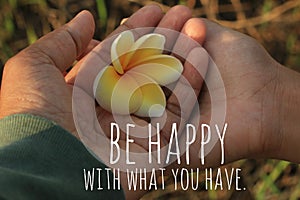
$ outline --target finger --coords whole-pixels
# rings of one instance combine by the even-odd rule
[[[74,85],[74,83],[76,79],[76,77],[81,66],[85,59],[85,57],[83,58],[76,63],[74,67],[72,67],[72,69],[67,73],[66,74],[64,78],[65,78],[65,82],[70,85]]]
[[[87,11],[81,11],[75,18],[65,25],[58,29],[44,36],[32,45],[25,49],[13,59],[15,60],[19,60],[22,65],[35,66],[49,64],[51,66],[55,65],[60,71],[63,71],[70,67],[77,57],[82,54],[90,42],[94,33],[94,23],[93,16]]]
[[[85,51],[77,58],[78,62],[72,68],[70,71],[65,73],[65,80],[68,84],[73,85],[77,74],[80,67],[84,60],[84,57],[94,49],[100,42],[100,41],[92,39]]]
[[[93,39],[92,39],[85,50],[84,50],[82,54],[77,57],[77,60],[79,60],[83,58],[85,56],[92,51],[92,49],[96,47],[100,42],[100,41]]]
[[[170,9],[162,19],[158,25],[154,32],[157,33],[164,35],[166,38],[165,49],[168,51],[172,50],[174,44],[179,34],[178,30],[179,31],[181,31],[181,30],[186,22],[186,21],[192,17],[192,13],[188,7],[179,5],[180,6],[175,6]]]
[[[109,36],[115,35],[127,30],[138,28],[149,27],[155,27],[157,26],[164,15],[160,7],[156,5],[149,5],[140,9],[127,19],[124,21],[122,23],[116,30],[112,32]]]
[[[203,45],[205,37],[206,37],[206,28],[204,23],[202,19],[196,18],[192,18],[187,21],[184,26],[182,30],[183,34],[179,36],[174,46],[173,51],[175,54],[180,55],[179,58],[181,59],[185,59],[191,50],[196,47],[200,45]],[[191,39],[187,39],[187,37],[189,38]]]
[[[199,18],[190,18],[185,24],[182,30],[182,34],[183,33],[188,36],[192,39],[199,43],[201,45],[203,45],[204,40],[206,37],[206,28],[203,20]],[[181,41],[176,41],[179,42]]]

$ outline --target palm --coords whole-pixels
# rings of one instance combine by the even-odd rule
[[[249,156],[262,156],[265,150],[270,148],[270,146],[275,146],[270,139],[275,132],[278,124],[276,121],[267,121],[272,115],[277,114],[270,111],[279,103],[273,100],[273,92],[276,88],[276,78],[277,74],[276,63],[258,43],[251,38],[238,32],[223,28],[211,22],[206,21],[207,29],[207,37],[204,46],[216,64],[219,70],[223,80],[226,94],[226,99],[220,99],[221,102],[225,102],[227,106],[226,115],[225,119],[228,125],[225,138],[225,162],[229,162]],[[210,110],[211,106],[209,93],[207,89],[201,91],[200,106],[203,114],[202,122],[209,122],[210,118]],[[219,165],[220,149],[218,143],[212,154],[208,155],[211,165]],[[208,70],[206,80],[213,80],[215,75]],[[193,146],[193,150],[195,154],[199,152],[200,142]]]
[[[174,31],[180,31],[184,34],[190,35],[190,37],[200,43],[203,41],[203,24],[199,24],[199,20],[190,21],[188,25],[183,26],[190,17],[190,12],[185,7],[175,7],[168,12],[161,20],[157,14],[157,19],[153,19],[153,21],[141,21],[146,18],[138,16],[145,14],[141,12],[134,15],[126,21],[124,25],[117,29],[113,34],[116,34],[128,29],[127,27],[136,28],[134,27],[154,26],[158,23],[157,27],[170,29]],[[182,88],[184,86],[182,82],[178,80],[178,84],[174,87],[179,91],[175,98],[172,94],[167,102],[166,112],[167,116],[167,123],[162,131],[162,145],[166,145],[170,136],[170,128],[172,123],[181,123],[182,117],[184,117],[186,121],[196,102],[196,98],[186,98],[192,95],[186,94]],[[99,124],[106,135],[110,136],[110,123],[115,121],[114,116],[97,105],[96,110]],[[185,69],[184,70],[183,75],[194,87],[192,91],[197,95],[200,91],[202,80],[201,76],[190,76],[192,65],[183,63]],[[200,67],[201,73],[205,73],[206,69],[206,65],[202,66],[202,61],[199,62],[198,58],[194,55],[200,55],[204,53],[201,48],[192,50],[196,46],[187,46],[185,49],[187,56],[194,57],[189,59],[195,66],[193,67]],[[146,139],[129,136],[135,140],[135,143],[130,146],[130,151],[142,153],[148,151],[148,138]],[[86,66],[94,66],[101,62],[99,55],[106,51],[101,48],[108,48],[104,45],[100,45],[92,51],[96,53],[88,57]],[[166,35],[166,44],[170,49],[173,45],[176,48],[182,48],[183,44],[183,41],[176,41],[176,38],[165,33],[161,33]],[[77,71],[80,66],[79,64],[67,75],[66,79],[68,83],[73,84],[76,76]],[[181,100],[186,99],[185,108],[185,116],[181,116],[181,113],[177,111],[179,107],[177,100]],[[133,120],[139,124],[148,124],[145,120],[132,116]],[[125,144],[126,135],[122,131],[120,139],[120,143]],[[194,24],[197,24],[197,32],[195,32]],[[92,82],[87,85],[92,85]],[[155,119],[158,121],[161,119]],[[149,134],[146,131],[145,134]]]

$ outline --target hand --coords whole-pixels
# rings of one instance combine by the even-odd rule
[[[299,74],[283,67],[273,59],[257,41],[250,37],[243,34],[221,26],[208,20],[203,19],[207,30],[205,41],[203,45],[216,64],[223,80],[226,94],[226,98],[216,99],[220,102],[225,102],[227,106],[226,115],[226,121],[228,125],[225,137],[225,164],[243,158],[277,158],[291,160],[296,162],[300,161],[295,155],[300,155],[294,151],[297,147],[296,141],[300,141],[296,130],[300,130],[296,119],[299,119],[299,110],[297,106],[299,102],[299,96],[293,88],[299,87]],[[210,110],[212,106],[210,100],[209,92],[214,92],[203,89],[199,98],[202,121],[199,123],[209,123],[211,115]],[[220,143],[217,143],[214,149],[205,159],[206,166],[216,166],[220,165]],[[200,134],[198,134],[196,139],[197,143],[193,144],[192,151],[192,159],[191,167],[200,167],[199,155],[200,147]],[[210,81],[214,80],[215,76],[209,67],[205,81]]]
[[[77,132],[75,128],[72,111],[72,91],[75,78],[84,58],[99,42],[92,40],[94,32],[94,22],[91,14],[87,11],[83,11],[70,22],[62,27],[48,34],[40,39],[32,45],[28,47],[12,58],[6,63],[2,80],[1,97],[1,109],[0,116],[3,117],[14,114],[23,113],[29,113],[45,117],[57,123],[77,136]],[[173,7],[165,16],[157,6],[147,6],[136,13],[117,29],[113,34],[132,28],[145,27],[155,27],[168,28],[188,35],[200,43],[202,43],[204,38],[203,31],[203,23],[197,19],[189,20],[191,18],[191,12],[186,8],[181,6]],[[203,79],[199,76],[189,76],[193,69],[186,64],[186,69],[183,74],[195,88],[195,93],[198,94],[200,90],[200,83]],[[172,114],[171,112],[178,112],[176,105],[166,107],[169,113],[169,121],[175,121],[182,120],[180,116]],[[138,141],[131,151],[140,152],[146,152],[145,144],[145,140]],[[187,119],[193,106],[196,102],[195,99],[188,99],[186,111],[185,116]],[[176,35],[167,36],[167,45],[170,50],[176,41]],[[128,192],[125,185],[126,196],[136,198],[144,192]],[[104,116],[102,123],[109,123],[109,114],[102,111],[99,115]],[[65,70],[71,66],[76,59],[79,61],[69,73],[64,77]],[[197,53],[197,49],[187,47],[186,51],[192,54]],[[176,88],[181,92],[182,83],[178,82]],[[122,185],[126,184],[126,180],[122,178]],[[170,96],[170,101],[174,101],[174,97]],[[202,71],[206,72],[206,66],[203,67]],[[196,31],[193,26],[198,23]],[[184,25],[189,19],[188,25]],[[197,60],[191,59],[197,64]],[[181,98],[185,98],[183,93]],[[166,135],[164,137],[168,138],[170,136]]]
[[[207,68],[207,54],[201,47],[197,47],[196,43],[201,44],[204,39],[205,30],[202,21],[198,19],[191,19],[191,13],[186,7],[178,6],[172,8],[164,16],[158,6],[149,6],[143,8],[137,12],[111,34],[112,35],[127,30],[144,27],[151,27],[166,28],[180,32],[195,40],[194,45],[188,45],[182,39],[177,39],[178,35],[174,35],[157,28],[153,31],[166,35],[166,49],[172,49],[176,52],[185,52],[190,63],[184,63],[184,69],[183,76],[188,80],[192,87],[192,94],[187,93],[187,90],[183,80],[179,80],[174,90],[179,91],[176,97],[172,95],[168,98],[166,110],[167,116],[166,123],[161,132],[161,145],[162,147],[168,144],[171,132],[170,128],[173,123],[183,124],[187,121],[193,108],[197,101],[197,97],[200,91],[202,78],[199,74],[195,73],[194,66],[204,75]],[[80,68],[74,68],[66,77],[67,84],[75,84],[78,92],[79,98],[77,106],[75,105],[77,112],[82,116],[77,119],[82,125],[82,131],[89,134],[82,137],[88,139],[83,142],[87,144],[91,150],[103,160],[107,160],[109,149],[104,147],[104,145],[99,145],[99,142],[104,140],[99,133],[101,131],[94,127],[94,124],[100,124],[107,136],[110,137],[110,123],[115,121],[112,114],[106,111],[99,106],[96,106],[97,116],[97,120],[92,114],[95,110],[92,86],[98,72],[92,70],[91,66],[99,66],[99,63],[103,63],[103,59],[111,57],[104,54],[109,51],[110,45],[100,45],[94,49],[90,55],[86,57],[85,65]],[[131,136],[129,138],[134,139],[134,143],[130,144],[130,152],[138,153],[143,155],[148,153],[148,138],[142,138]],[[128,191],[126,174],[121,172],[121,181],[127,197],[131,199],[142,195],[145,191],[135,191],[137,192]],[[126,133],[121,132],[119,143],[122,149],[126,144]],[[132,116],[134,122],[145,125],[147,122],[140,118]],[[176,100],[184,101],[184,105],[181,109]],[[162,156],[161,160],[165,162],[165,157]],[[118,166],[124,164],[125,162],[118,165],[116,168],[122,168]],[[148,132],[145,131],[144,135],[148,136]],[[145,167],[145,162],[142,162],[141,164]],[[78,81],[82,77],[83,81]],[[154,120],[160,121],[160,118]],[[126,166],[124,168],[128,168],[131,166]],[[133,167],[138,167],[138,164]],[[138,163],[140,161],[134,160]],[[107,41],[103,41],[103,44]]]
[[[0,116],[3,117],[14,114],[21,113],[29,113],[47,118],[57,123],[72,133],[76,134],[72,113],[72,86],[65,83],[63,72],[73,64],[76,59],[79,59],[89,52],[98,42],[92,39],[95,27],[92,15],[88,11],[83,11],[67,24],[51,33],[47,34],[32,45],[23,50],[8,61],[5,66],[3,75],[1,93],[1,99],[0,103],[1,107]]]
[[[226,97],[227,104],[226,121],[228,124],[225,146],[225,157],[227,162],[243,158],[267,156],[268,154],[280,145],[280,141],[276,140],[279,133],[279,118],[275,117],[278,113],[277,109],[280,104],[279,100],[275,93],[278,83],[279,64],[273,59],[269,55],[262,46],[257,43],[254,39],[243,34],[220,26],[207,20],[204,21],[207,27],[207,37],[204,46],[212,57],[219,69],[224,82],[227,98]],[[201,107],[206,107],[207,95],[204,94],[201,103]],[[207,79],[213,78],[213,74],[208,74]]]

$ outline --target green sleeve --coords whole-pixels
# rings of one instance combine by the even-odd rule
[[[65,130],[56,124],[44,118],[26,114],[19,114],[10,116],[0,120],[0,199],[26,200],[45,199],[73,199],[124,199],[124,194],[122,189],[118,190],[109,189],[107,183],[106,166],[91,155],[83,145],[83,144]],[[95,168],[95,178],[94,191],[86,190],[85,185],[84,170],[91,170]],[[98,174],[96,177],[96,172],[100,169],[106,173],[101,174],[100,179],[102,190],[97,190],[98,178]],[[108,176],[112,181],[112,172]]]

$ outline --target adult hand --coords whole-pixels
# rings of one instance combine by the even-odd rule
[[[262,156],[262,152],[266,154],[273,148],[277,148],[280,141],[273,140],[279,129],[279,119],[273,117],[278,114],[276,109],[279,105],[278,99],[275,92],[278,84],[278,78],[279,64],[269,56],[262,46],[257,43],[254,39],[243,34],[220,26],[205,19],[208,33],[204,46],[207,50],[218,67],[222,76],[227,96],[225,100],[227,105],[226,116],[226,121],[228,124],[227,134],[225,137],[225,157],[227,162],[247,157],[258,156]],[[203,94],[203,98],[200,102],[202,109],[209,108],[207,104],[207,94]],[[207,79],[213,78],[213,74],[208,73]]]
[[[147,30],[165,35],[166,39],[165,48],[174,52],[181,52],[187,54],[182,57],[189,59],[189,62],[183,63],[184,67],[183,75],[192,87],[188,91],[183,78],[178,81],[174,89],[178,91],[177,96],[172,95],[167,99],[166,115],[167,116],[166,123],[161,132],[161,148],[169,143],[171,132],[171,127],[172,123],[184,124],[187,121],[194,106],[197,102],[197,97],[200,91],[202,79],[201,74],[205,74],[207,67],[207,55],[205,51],[194,42],[193,45],[186,45],[187,38],[191,38],[201,44],[204,39],[204,25],[200,19],[191,19],[191,13],[188,8],[181,6],[177,6],[172,8],[164,15],[159,7],[155,6],[147,6],[138,11],[111,34],[112,35],[128,30],[145,27],[154,27]],[[69,84],[73,84],[80,89],[77,91],[84,91],[83,93],[79,92],[79,96],[87,96],[80,100],[76,111],[84,117],[95,110],[86,105],[94,106],[94,98],[91,91],[95,77],[99,71],[95,72],[89,67],[101,65],[103,59],[110,58],[109,51],[110,45],[103,45],[105,41],[93,50],[90,56],[86,57],[85,64],[83,68],[75,68],[66,76],[66,80]],[[114,116],[100,107],[96,105],[98,122],[101,126],[108,137],[110,137],[110,123],[115,121]],[[134,143],[130,144],[130,152],[142,154],[147,154],[149,149],[149,137],[142,138],[130,135],[130,139],[134,139]],[[103,151],[99,150],[99,142],[101,138],[97,137],[98,131],[88,131],[84,128],[83,131],[91,132],[95,132],[95,136],[86,135],[84,138],[91,138],[85,143],[89,143],[89,147],[95,152],[101,152],[96,154],[103,160],[103,156],[107,156],[107,148]],[[143,195],[146,191],[137,191],[133,192],[128,190],[126,174],[121,172],[121,181],[127,197],[131,199]],[[126,139],[126,132],[121,132],[119,143],[121,147],[125,151]],[[79,118],[84,127],[92,127],[93,115],[88,120]],[[147,122],[142,119],[135,116],[131,116],[136,124],[142,124],[147,126]],[[183,37],[178,38],[180,32],[187,35],[184,42]],[[84,79],[81,83],[76,82],[76,77],[80,79],[78,75]],[[185,103],[181,109],[177,102],[182,101]],[[143,162],[138,164],[145,166],[144,159],[149,160],[143,155]],[[146,131],[140,135],[148,136],[148,132]],[[164,117],[153,119],[159,122]],[[194,73],[197,69],[202,73]],[[162,155],[162,163],[166,158]],[[89,125],[83,123],[86,120]],[[165,29],[173,30],[168,32]],[[89,77],[87,81],[84,77]],[[155,147],[152,151],[156,151]],[[158,161],[154,159],[154,163]],[[180,49],[184,46],[184,49]]]
[[[88,11],[83,11],[67,24],[56,30],[46,35],[30,46],[26,48],[12,58],[5,64],[2,81],[1,96],[0,106],[1,104],[0,116],[3,117],[14,114],[21,113],[29,113],[47,118],[54,121],[66,129],[71,132],[76,133],[72,114],[72,87],[65,82],[63,72],[73,64],[76,59],[79,59],[91,50],[98,42],[92,39],[95,27],[92,15]]]
[[[205,41],[203,46],[207,51],[216,64],[224,83],[226,97],[214,101],[221,103],[226,103],[227,107],[226,113],[219,113],[227,115],[225,119],[228,125],[225,137],[225,164],[243,158],[276,158],[299,162],[299,152],[296,141],[299,141],[299,124],[296,119],[299,119],[299,98],[299,93],[295,92],[300,85],[300,78],[299,73],[290,70],[276,62],[257,41],[250,37],[230,29],[221,26],[208,20],[203,19],[207,31]],[[200,100],[201,119],[200,123],[209,123],[211,118],[211,107],[216,105],[211,105],[209,92],[214,92],[221,88],[216,88],[212,91],[208,91],[207,88],[201,91]],[[219,141],[205,159],[205,166],[215,166],[220,165],[221,150]],[[196,140],[191,149],[192,159],[190,167],[200,167],[199,155],[201,138],[201,134],[199,133]],[[212,82],[216,76],[211,69],[208,69],[205,81]]]

